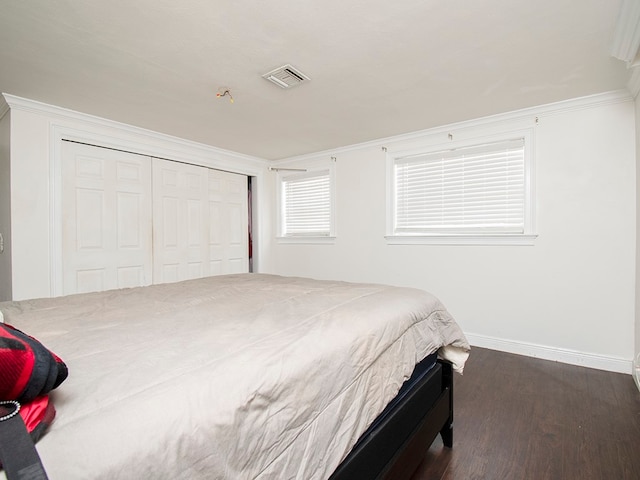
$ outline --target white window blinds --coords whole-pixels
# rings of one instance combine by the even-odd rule
[[[282,218],[282,235],[291,237],[300,236],[331,236],[331,199],[330,176],[329,170],[286,176],[282,181],[282,203],[283,207]]]
[[[512,140],[394,159],[394,235],[507,233],[524,233],[525,223],[525,168],[524,139]]]

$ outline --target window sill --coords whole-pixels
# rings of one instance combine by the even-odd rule
[[[418,245],[422,244],[429,245],[501,245],[530,246],[534,245],[537,234],[505,234],[503,235],[405,235],[401,236],[397,235],[391,235],[385,236],[388,245]]]
[[[282,244],[335,244],[336,237],[332,236],[317,236],[319,237],[311,236],[306,237],[306,236],[294,237],[276,237],[277,243]]]

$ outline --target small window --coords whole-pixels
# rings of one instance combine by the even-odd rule
[[[331,238],[333,234],[333,208],[330,170],[320,170],[286,175],[281,177],[280,184],[280,200],[281,204],[280,213],[280,236],[284,238],[297,238],[301,239],[320,238]]]
[[[532,210],[528,158],[524,138],[503,141],[396,157],[392,159],[392,221],[390,237],[422,239],[427,243],[436,238],[442,241],[445,237],[452,241],[443,243],[486,243],[481,239],[503,238],[528,237],[532,227]],[[468,242],[471,237],[481,241]]]

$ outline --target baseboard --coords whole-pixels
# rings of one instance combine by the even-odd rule
[[[633,374],[634,380],[639,391],[640,389],[640,352],[636,357],[636,359],[633,365]]]
[[[596,369],[627,374],[632,374],[635,370],[634,379],[640,390],[639,370],[634,368],[633,361],[617,357],[612,357],[557,348],[528,343],[502,339],[480,335],[465,333],[465,334],[471,345],[484,348],[549,360]]]

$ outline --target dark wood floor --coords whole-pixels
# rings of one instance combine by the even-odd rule
[[[640,479],[640,394],[631,376],[596,370],[478,348],[473,348],[463,376],[456,375],[454,387],[454,444],[452,449],[444,448],[439,437],[433,445],[412,480],[466,480],[477,479],[500,480],[543,480],[548,479],[613,480]]]

